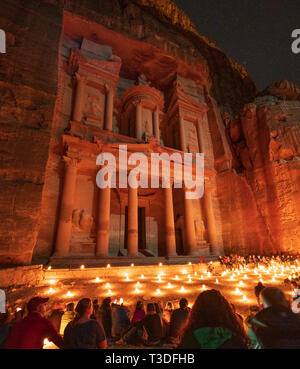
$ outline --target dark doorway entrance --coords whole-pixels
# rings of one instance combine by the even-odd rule
[[[146,222],[145,211],[145,207],[139,207],[138,210],[138,248],[142,250],[146,249]],[[126,206],[125,209],[125,227],[124,238],[125,236],[124,244],[124,248],[127,249],[127,244],[128,224],[128,206]]]
[[[181,228],[176,228],[175,232],[176,242],[176,251],[178,256],[183,255],[184,255],[183,239],[182,232]]]

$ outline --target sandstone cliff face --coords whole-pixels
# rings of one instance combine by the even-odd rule
[[[61,30],[61,23],[62,11],[44,2],[1,1],[0,28],[7,32],[7,54],[0,54],[0,165],[1,169],[0,180],[0,265],[26,264],[31,262],[32,251],[36,243],[39,226],[39,219],[45,169],[47,161],[53,111],[56,97],[58,44]]]
[[[300,102],[297,95],[295,86],[288,87],[285,81],[279,89],[278,83],[276,90],[271,87],[251,104],[246,105],[236,120],[227,122],[227,134],[235,159],[234,165],[240,175],[234,174],[234,177],[241,177],[248,187],[257,211],[257,219],[266,231],[259,234],[264,235],[263,248],[264,252],[286,251],[291,253],[299,251],[300,216],[299,205],[299,198],[300,162],[299,158],[300,120]],[[242,205],[238,205],[239,210],[244,212],[245,219],[251,219],[254,213],[249,211]],[[274,95],[264,95],[268,92]]]
[[[218,226],[222,229],[224,246],[229,250],[254,251],[279,247],[286,248],[292,231],[295,247],[297,232],[295,214],[299,209],[292,199],[297,197],[299,190],[299,169],[296,158],[297,128],[283,126],[278,123],[275,129],[260,110],[249,106],[250,114],[245,110],[243,117],[232,124],[232,132],[227,132],[228,142],[226,142],[225,129],[219,113],[227,110],[232,118],[246,104],[254,99],[256,88],[251,78],[244,69],[236,64],[203,36],[199,36],[189,19],[171,1],[149,0],[103,0],[99,1],[57,0],[24,1],[20,0],[3,0],[1,4],[0,27],[7,32],[7,54],[0,56],[0,137],[1,143],[0,210],[1,214],[0,233],[0,265],[30,264],[40,228],[42,196],[44,189],[46,165],[56,172],[61,169],[57,162],[49,161],[50,152],[58,158],[61,153],[60,137],[65,127],[59,127],[53,121],[58,85],[67,81],[58,81],[58,59],[64,12],[75,14],[121,33],[132,39],[143,41],[165,50],[191,64],[199,63],[203,70],[209,69],[209,83],[210,91],[206,91],[211,110],[210,127],[216,169],[221,172],[217,176],[214,200],[217,210]],[[51,175],[51,169],[46,173],[54,191],[60,191],[60,185]],[[53,235],[54,223],[44,224],[43,232]],[[42,254],[48,256],[52,245],[44,244]],[[283,239],[279,236],[285,228]],[[51,201],[51,192],[46,192]],[[235,138],[228,137],[232,133]],[[272,131],[272,143],[270,137]]]

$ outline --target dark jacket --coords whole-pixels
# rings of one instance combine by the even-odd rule
[[[189,314],[189,309],[186,309],[180,308],[175,310],[174,310],[171,316],[170,324],[170,328],[169,335],[171,337],[177,338],[179,335],[182,328],[186,322],[188,318]]]
[[[233,335],[233,334],[229,329],[222,327],[204,327],[185,333],[179,346],[180,349],[247,349],[247,345]]]
[[[300,349],[300,317],[289,309],[283,306],[277,305],[279,306],[273,306],[262,310],[251,320],[251,324],[249,330],[249,335],[252,341],[252,347],[256,348],[273,349]]]

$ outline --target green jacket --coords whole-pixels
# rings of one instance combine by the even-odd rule
[[[232,339],[233,335],[229,329],[222,327],[203,327],[205,328],[200,328],[192,332],[189,332],[185,334],[180,345],[180,348],[187,349],[217,349],[221,347],[224,343]]]

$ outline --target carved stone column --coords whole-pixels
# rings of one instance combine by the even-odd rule
[[[136,138],[140,140],[142,140],[142,108],[141,101],[137,101],[136,104]]]
[[[110,211],[111,193],[111,189],[112,188],[108,187],[104,189],[99,189],[98,205],[97,228],[96,248],[95,252],[96,256],[105,257],[109,256],[109,243],[110,221]]]
[[[81,122],[83,113],[84,102],[85,92],[86,82],[86,78],[81,76],[77,73],[75,75],[77,80],[76,85],[76,91],[75,95],[73,113],[72,117],[73,121],[80,122]]]
[[[203,197],[205,212],[207,226],[208,238],[211,245],[212,250],[213,254],[218,255],[223,252],[222,251],[218,246],[218,240],[216,226],[213,208],[211,194],[211,188],[205,184],[204,197]]]
[[[129,185],[128,190],[128,221],[127,244],[127,256],[131,257],[135,257],[138,256],[138,189],[132,188]]]
[[[186,139],[185,134],[184,119],[181,117],[179,117],[179,123],[180,135],[180,139],[181,151],[187,152],[187,150]]]
[[[176,249],[175,229],[174,220],[173,198],[172,195],[172,187],[168,188],[163,188],[164,194],[165,204],[165,236],[166,252],[166,256],[168,257],[177,256]]]
[[[60,212],[56,240],[55,252],[54,255],[57,256],[65,256],[69,254],[71,233],[72,227],[72,216],[74,200],[74,196],[76,187],[77,169],[78,160],[64,156],[65,166],[65,173],[64,177],[63,190],[61,200]]]
[[[190,199],[186,199],[186,197],[185,196],[184,203],[184,212],[185,228],[187,247],[187,255],[192,256],[198,255],[199,253],[197,247],[196,235],[195,231],[193,203],[194,200]]]
[[[158,105],[155,109],[154,114],[154,135],[156,139],[160,142],[160,132],[159,115],[159,110]]]
[[[203,153],[204,151],[203,135],[202,128],[201,123],[202,125],[202,118],[198,118],[197,123],[197,135],[198,141],[199,153]]]
[[[111,131],[112,131],[113,123],[113,105],[114,93],[114,89],[113,87],[106,84],[105,86],[106,90],[106,98],[105,117],[105,129]]]

